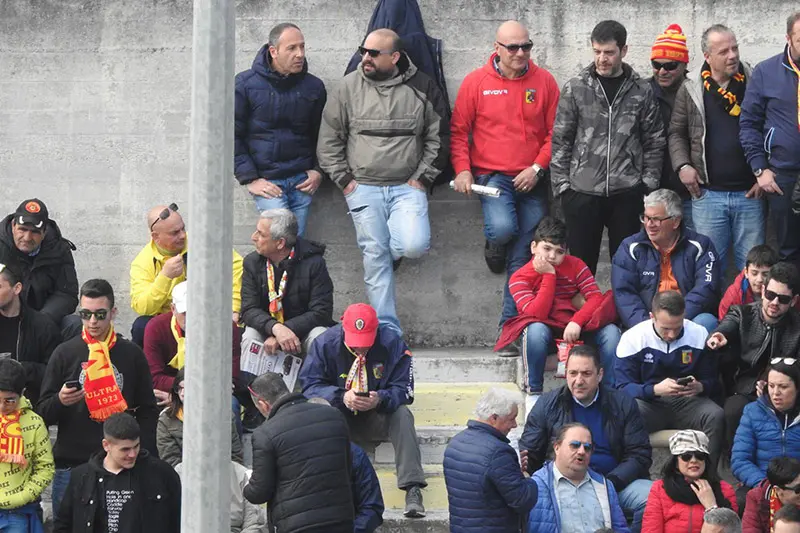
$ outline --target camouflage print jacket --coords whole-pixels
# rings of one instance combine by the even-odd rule
[[[562,91],[553,130],[552,145],[551,177],[554,194],[558,196],[569,189],[596,196],[609,196],[643,185],[648,190],[659,188],[666,138],[658,103],[647,80],[642,79],[628,64],[623,64],[625,80],[613,102],[609,104],[592,64],[566,83]]]

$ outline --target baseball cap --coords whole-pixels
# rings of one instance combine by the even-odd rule
[[[175,311],[178,313],[185,313],[187,309],[187,301],[188,283],[184,281],[174,286],[172,293],[172,303],[175,307]]]
[[[357,303],[349,306],[345,311],[342,317],[342,324],[344,332],[344,342],[347,346],[360,348],[372,346],[375,340],[379,323],[376,312],[370,305],[362,303]]]
[[[705,433],[695,430],[681,430],[673,434],[669,439],[669,447],[671,455],[675,456],[690,452],[699,452],[709,454],[709,440]]]
[[[17,209],[14,215],[14,221],[20,225],[30,225],[38,229],[44,229],[46,223],[49,219],[47,209],[44,203],[40,199],[33,198],[22,202]]]

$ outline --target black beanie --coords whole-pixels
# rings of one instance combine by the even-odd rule
[[[24,368],[18,361],[8,358],[0,359],[0,390],[15,393],[21,395],[24,390],[26,382],[26,373]]]

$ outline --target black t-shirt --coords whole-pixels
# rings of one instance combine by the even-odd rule
[[[115,475],[109,472],[102,476],[100,484],[100,493],[103,500],[103,505],[98,507],[98,517],[94,522],[103,528],[101,533],[141,533],[141,512],[139,498],[130,470],[122,470],[119,474]]]
[[[613,103],[625,79],[624,73],[614,77],[607,77],[598,75],[598,79],[600,82],[606,95],[609,105]]]
[[[5,357],[3,354],[10,354],[10,357],[16,359],[17,357],[17,345],[19,333],[20,315],[13,317],[7,317],[0,315],[0,358]]]
[[[703,96],[706,118],[706,127],[705,150],[709,181],[708,189],[722,191],[748,191],[755,183],[755,178],[748,164],[739,139],[739,117],[731,116],[715,98],[708,91],[704,91]]]

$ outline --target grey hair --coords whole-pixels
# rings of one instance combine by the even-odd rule
[[[273,47],[277,48],[281,37],[284,32],[288,29],[292,28],[300,31],[300,28],[296,25],[292,23],[287,22],[285,23],[281,23],[272,28],[269,34],[268,40],[268,44]]]
[[[709,52],[709,37],[711,33],[724,33],[732,35],[735,40],[735,35],[733,31],[725,25],[719,24],[714,24],[705,30],[702,35],[701,40],[701,50],[704,54]]]
[[[284,208],[268,209],[260,213],[260,218],[271,222],[270,227],[270,235],[273,240],[285,239],[287,246],[292,247],[295,245],[298,234],[298,224],[296,216],[288,209]]]
[[[659,189],[649,194],[644,197],[644,208],[655,207],[662,204],[666,210],[667,216],[672,217],[683,217],[683,212],[682,201],[678,193],[669,189]]]
[[[521,394],[510,390],[498,388],[491,388],[478,400],[475,410],[476,417],[480,420],[488,420],[493,414],[501,417],[508,416],[512,411],[514,406],[518,406],[521,402]]]
[[[741,521],[737,513],[731,509],[727,508],[716,508],[705,512],[703,518],[704,523],[723,527],[723,533],[742,533],[742,526]]]

